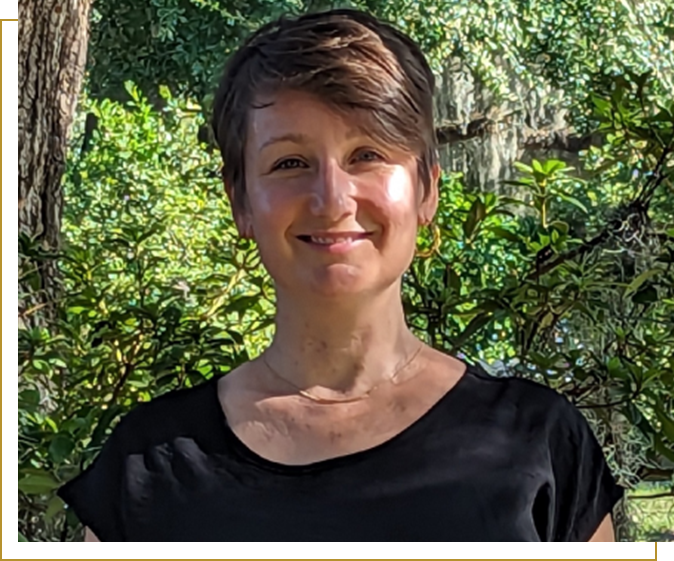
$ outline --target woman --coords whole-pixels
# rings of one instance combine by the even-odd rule
[[[337,10],[269,24],[257,32],[231,58],[216,97],[213,126],[224,159],[223,178],[240,235],[254,239],[278,292],[274,340],[260,357],[198,387],[169,393],[139,406],[123,418],[91,467],[59,491],[87,527],[87,539],[142,541],[614,541],[610,511],[622,494],[585,419],[564,397],[541,385],[520,379],[495,379],[420,342],[406,325],[401,299],[401,278],[413,258],[418,228],[432,221],[438,202],[438,174],[432,105],[434,78],[419,48],[404,35],[368,15],[350,10]]]

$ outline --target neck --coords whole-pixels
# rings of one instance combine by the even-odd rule
[[[347,302],[343,299],[314,301],[300,295],[290,295],[277,288],[277,309],[273,342],[265,352],[265,358],[278,374],[298,388],[307,389],[320,387],[347,394],[360,394],[387,380],[418,350],[420,342],[409,329],[406,323],[400,295],[400,285],[393,285],[390,289],[367,301]]]

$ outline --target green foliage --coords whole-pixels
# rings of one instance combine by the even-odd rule
[[[237,0],[224,2],[220,0],[153,0],[141,3],[130,0],[96,3],[93,7],[94,20],[90,42],[90,82],[94,96],[118,100],[127,98],[123,84],[133,80],[154,102],[160,85],[167,85],[176,95],[187,95],[202,101],[211,94],[216,80],[227,56],[250,33],[272,18],[291,13],[300,13],[306,6],[299,0]]]
[[[656,541],[661,542],[674,540],[674,494],[663,485],[641,484],[638,489],[630,493],[629,510],[630,516],[634,522],[635,533],[631,541]]]
[[[521,103],[518,93],[512,89],[513,76],[523,81],[523,87],[537,90],[569,108],[572,121],[581,128],[591,127],[587,120],[592,93],[604,94],[610,85],[606,76],[620,75],[627,69],[640,73],[650,70],[655,74],[662,95],[674,90],[674,49],[670,49],[674,15],[668,0],[620,0],[560,2],[507,0],[476,2],[469,0],[437,0],[430,2],[363,0],[328,2],[313,0],[257,0],[253,2],[234,0],[153,0],[147,4],[127,0],[106,0],[93,6],[95,16],[90,45],[90,79],[94,96],[125,100],[124,82],[131,79],[154,101],[159,85],[167,85],[174,93],[195,98],[208,107],[210,97],[228,54],[238,46],[249,32],[282,15],[292,15],[335,7],[352,7],[365,10],[393,23],[417,40],[437,71],[451,56],[462,60],[476,77],[492,91],[495,99]],[[556,90],[553,94],[545,93],[550,86]]]

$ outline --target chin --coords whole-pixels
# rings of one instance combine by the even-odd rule
[[[314,285],[307,288],[303,294],[312,294],[310,295],[326,298],[345,298],[353,296],[362,296],[370,293],[366,291],[351,287],[320,285]]]
[[[278,259],[270,263],[267,269],[278,288],[288,295],[292,294],[296,297],[344,298],[348,297],[371,298],[389,290],[392,286],[400,283],[404,270],[404,264],[400,262],[399,267],[385,267],[377,266],[375,259],[371,258],[363,263],[348,263],[344,262],[318,265],[314,263],[297,265],[291,273],[288,261],[281,263]]]
[[[355,278],[334,278],[334,275],[318,275],[311,279],[308,283],[304,283],[307,291],[313,294],[329,297],[356,295],[365,292],[372,288],[368,283],[363,283],[363,279]]]
[[[376,288],[369,279],[376,277],[376,271],[364,271],[357,267],[344,266],[344,263],[337,266],[333,265],[325,268],[303,269],[296,271],[294,275],[290,276],[287,268],[276,274],[272,274],[276,285],[288,294],[294,294],[299,297],[317,296],[326,298],[354,296],[361,294],[368,294]]]
[[[307,294],[328,298],[346,297],[373,298],[386,291],[393,285],[400,281],[402,274],[398,275],[383,274],[383,271],[375,270],[369,270],[345,271],[335,267],[312,272],[314,274],[298,281],[295,286],[302,286]]]

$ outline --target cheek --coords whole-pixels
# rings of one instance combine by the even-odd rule
[[[379,216],[383,222],[382,227],[393,230],[397,234],[407,235],[410,228],[416,229],[416,207],[414,185],[408,172],[403,168],[397,168],[390,173],[380,177],[375,188],[372,183],[364,185],[361,191],[364,198],[368,200],[374,210]]]
[[[311,188],[311,177],[299,175],[297,177],[276,179],[261,179],[254,184],[250,182],[251,188],[250,195],[251,207],[260,220],[266,220],[277,221],[279,216],[289,212],[303,202],[305,195]]]
[[[384,190],[384,194],[386,198],[391,204],[400,205],[404,205],[411,201],[411,187],[412,183],[408,174],[405,169],[399,167],[395,169],[391,175],[387,179]]]
[[[270,251],[275,252],[279,250],[278,244],[282,243],[282,239],[297,220],[297,196],[290,190],[281,186],[266,185],[263,189],[258,185],[249,199],[252,212],[252,218],[255,237],[262,252],[268,247]]]

